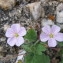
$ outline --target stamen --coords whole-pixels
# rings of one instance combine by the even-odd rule
[[[15,33],[14,36],[17,37],[19,36],[18,33]]]
[[[52,33],[48,36],[51,38],[55,37],[54,36]]]

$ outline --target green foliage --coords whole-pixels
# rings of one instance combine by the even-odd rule
[[[63,47],[61,47],[59,53],[58,51],[58,55],[61,57],[61,62],[59,63],[63,63]]]
[[[63,63],[63,57],[61,57],[61,59],[60,63]]]
[[[29,42],[33,42],[37,40],[37,32],[33,29],[29,29],[27,32],[26,37],[25,35],[25,40],[26,38]]]
[[[47,49],[43,43],[38,40],[37,39],[37,32],[33,29],[29,29],[25,37],[26,40],[29,40],[27,42],[20,46],[28,53],[24,56],[24,63],[50,63],[50,61],[49,56],[45,55],[44,53],[46,50]]]
[[[32,53],[29,53],[25,55],[24,60],[25,58],[24,63],[50,63],[50,59],[49,56],[48,56],[44,54],[40,55],[36,55]]]
[[[63,59],[62,61],[59,63],[63,63]]]
[[[61,48],[59,52],[60,55],[63,55],[63,48]]]
[[[30,45],[31,44],[24,44],[21,46],[25,51],[29,52],[32,52]]]
[[[42,44],[37,44],[36,46],[36,50],[37,54],[41,55],[43,51],[46,51],[46,47]]]
[[[58,42],[58,44],[61,48],[63,46],[63,42]]]
[[[38,43],[30,44],[26,44],[22,45],[22,48],[28,52],[32,52],[32,53],[40,55],[42,54],[42,52],[46,51],[46,47],[42,44],[39,42]]]

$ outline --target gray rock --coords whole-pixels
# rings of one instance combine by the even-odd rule
[[[33,3],[27,4],[26,7],[28,7],[33,18],[35,20],[39,19],[40,17],[44,17],[44,10],[42,6],[41,7],[41,2],[35,2]]]
[[[52,25],[54,25],[54,22],[52,20],[48,19],[42,19],[41,24],[41,26]]]

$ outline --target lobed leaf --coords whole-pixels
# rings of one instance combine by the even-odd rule
[[[29,42],[33,42],[37,40],[37,32],[33,29],[29,29],[27,32],[26,37],[25,35],[25,40],[26,38]]]
[[[44,54],[40,55],[34,55],[33,53],[29,53],[25,56],[24,61],[24,63],[50,63],[50,59],[49,56],[48,56]]]

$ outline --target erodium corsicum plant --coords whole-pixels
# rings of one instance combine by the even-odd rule
[[[63,45],[63,41],[62,43],[63,39],[63,33],[60,33],[60,27],[56,25],[50,26],[46,26],[42,27],[40,35],[37,34],[37,30],[31,29],[26,30],[25,27],[20,26],[20,24],[15,24],[11,25],[11,27],[7,29],[5,36],[8,37],[7,41],[7,45],[8,43],[11,47],[15,45],[19,47],[20,47],[26,51],[26,54],[24,56],[24,62],[22,63],[52,63],[53,59],[54,60],[57,62],[58,60],[59,63],[63,63],[63,47],[62,49]]]

